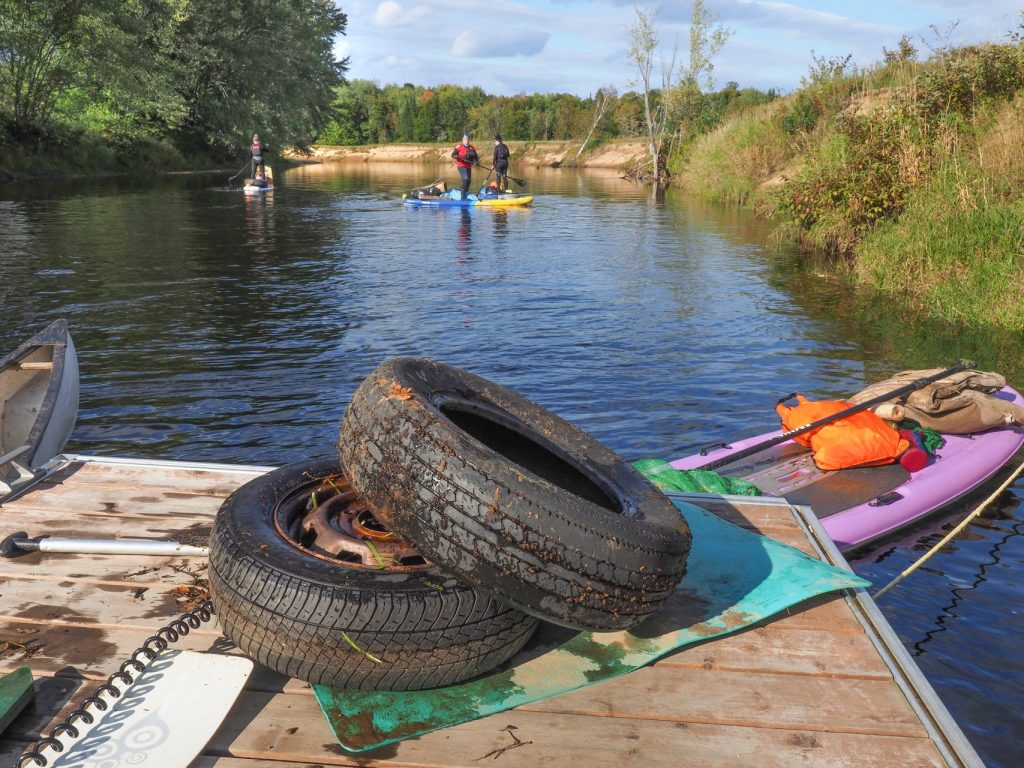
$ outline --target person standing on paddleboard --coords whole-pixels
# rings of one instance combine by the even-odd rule
[[[477,151],[470,143],[470,135],[467,133],[462,136],[462,143],[456,146],[450,155],[455,159],[462,186],[461,187],[461,199],[465,200],[468,196],[471,180],[471,169],[478,161]]]
[[[262,142],[258,134],[253,134],[252,141],[250,147],[250,151],[252,162],[252,173],[254,178],[266,180],[265,164],[263,156],[268,149],[267,145]]]
[[[497,186],[499,192],[505,192],[508,188],[508,178],[507,174],[509,162],[510,152],[509,148],[503,142],[500,133],[495,133],[494,138],[495,143],[492,161],[492,165],[496,174]]]

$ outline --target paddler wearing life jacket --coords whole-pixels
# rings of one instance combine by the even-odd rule
[[[495,145],[493,154],[492,163],[497,179],[497,187],[500,192],[505,192],[508,188],[508,178],[507,174],[509,162],[510,152],[509,148],[504,143],[500,134],[495,132],[494,139]]]
[[[465,200],[468,196],[471,180],[471,169],[478,161],[478,157],[476,149],[470,143],[470,135],[467,133],[463,135],[461,143],[455,147],[451,153],[451,157],[455,159],[457,168],[461,181],[461,199]]]
[[[266,176],[265,169],[265,164],[263,156],[268,149],[267,145],[262,142],[258,134],[253,134],[250,151],[252,162],[252,176],[256,178],[265,180]]]

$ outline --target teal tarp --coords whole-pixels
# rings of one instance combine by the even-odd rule
[[[380,692],[343,690],[314,685],[314,692],[340,745],[351,752],[360,752],[498,712],[629,673],[679,648],[737,631],[811,597],[836,590],[869,585],[866,580],[811,558],[791,547],[742,529],[694,505],[674,500],[690,527],[694,538],[687,573],[674,596],[646,621],[629,631],[600,633],[565,630],[547,625],[510,663],[483,677],[447,688],[408,692]]]

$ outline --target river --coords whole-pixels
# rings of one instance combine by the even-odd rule
[[[1024,340],[993,333],[952,331],[913,320],[885,301],[851,291],[822,270],[803,266],[792,249],[771,244],[771,226],[742,212],[706,205],[670,189],[663,202],[608,171],[519,169],[537,203],[525,210],[410,209],[397,204],[402,191],[452,173],[448,168],[418,165],[353,163],[278,169],[275,192],[250,197],[226,186],[229,174],[0,184],[0,349],[7,350],[55,317],[67,317],[81,358],[81,409],[68,451],[183,460],[279,464],[333,451],[343,410],[356,386],[380,361],[395,354],[432,357],[508,385],[591,433],[628,459],[682,456],[703,445],[777,427],[773,406],[781,395],[799,390],[812,398],[839,397],[905,368],[941,367],[968,357],[1024,386]],[[1024,752],[1024,579],[1024,481],[1017,481],[984,516],[878,604],[989,766],[1015,766]],[[858,555],[854,568],[879,586],[888,582],[971,509],[965,502],[922,531]]]

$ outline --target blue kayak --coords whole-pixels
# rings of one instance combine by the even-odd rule
[[[465,199],[453,199],[445,196],[431,197],[419,197],[405,196],[402,201],[404,205],[419,207],[472,207],[476,206],[491,207],[503,207],[524,206],[532,203],[534,197],[526,195],[490,195],[479,197],[471,194]]]

